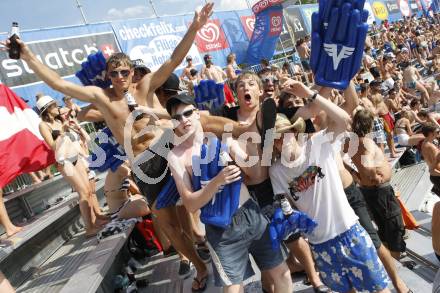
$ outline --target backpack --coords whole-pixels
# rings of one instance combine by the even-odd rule
[[[128,249],[133,257],[137,260],[140,260],[157,254],[163,251],[161,244],[155,233],[153,226],[153,222],[150,215],[143,217],[142,221],[137,223],[129,237],[128,242]]]

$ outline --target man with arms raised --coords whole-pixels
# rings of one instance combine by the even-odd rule
[[[193,21],[184,37],[171,56],[157,71],[147,75],[135,85],[131,83],[134,72],[132,63],[127,55],[120,53],[111,56],[107,62],[107,75],[111,80],[113,88],[103,89],[93,86],[80,86],[62,79],[58,74],[42,64],[24,43],[20,39],[18,42],[21,47],[21,57],[38,76],[52,88],[65,94],[86,102],[92,103],[102,114],[108,126],[119,144],[123,145],[133,164],[132,168],[136,176],[140,177],[147,183],[148,189],[141,192],[146,196],[154,214],[159,220],[162,229],[176,249],[188,257],[194,264],[197,270],[197,280],[201,280],[208,274],[206,266],[197,254],[191,239],[179,229],[175,228],[174,224],[177,220],[175,207],[165,208],[159,210],[155,209],[155,202],[159,193],[170,177],[166,159],[168,149],[161,143],[164,131],[156,126],[152,131],[144,131],[145,126],[154,122],[147,117],[134,121],[132,127],[128,127],[127,131],[130,135],[125,135],[124,141],[124,129],[129,119],[133,120],[124,95],[128,92],[133,96],[137,104],[160,109],[161,105],[157,99],[153,97],[154,92],[168,77],[182,61],[191,47],[197,32],[207,21],[212,12],[213,4],[206,4],[200,12],[196,12]],[[193,289],[198,289],[204,285],[194,281]],[[137,157],[133,163],[133,156]],[[9,46],[7,41],[4,45]]]

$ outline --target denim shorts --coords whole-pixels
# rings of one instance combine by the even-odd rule
[[[248,254],[252,255],[257,265],[261,271],[268,270],[277,267],[286,259],[287,255],[282,247],[275,251],[272,248],[269,232],[269,227],[267,218],[262,214],[258,205],[254,200],[248,199],[237,211],[233,217],[230,225],[224,229],[210,225],[206,225],[206,234],[207,242],[213,261],[213,268],[216,286],[221,287],[239,284],[254,274]]]
[[[347,292],[354,288],[358,291],[376,292],[388,287],[389,279],[377,255],[376,250],[370,238],[366,232],[359,224],[355,224],[348,230],[332,239],[320,244],[311,245],[314,259],[322,280],[328,287],[337,292]]]

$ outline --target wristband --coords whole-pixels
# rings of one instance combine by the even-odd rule
[[[318,96],[318,92],[314,92],[311,96],[306,99],[306,104],[307,104],[311,103],[315,101],[317,96]]]

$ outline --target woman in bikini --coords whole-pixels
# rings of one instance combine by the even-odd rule
[[[81,215],[85,224],[86,234],[86,238],[95,235],[100,229],[101,225],[105,223],[106,217],[101,215],[96,197],[94,197],[92,187],[89,181],[87,165],[83,158],[84,154],[79,141],[86,138],[87,134],[75,121],[69,119],[70,112],[60,114],[60,111],[55,100],[48,96],[44,96],[38,100],[37,105],[42,121],[39,126],[40,132],[46,143],[54,150],[57,161],[56,166],[65,179],[77,192],[79,196],[79,204]]]
[[[410,112],[408,111],[402,111],[401,114],[401,118],[396,122],[395,127],[395,135],[397,136],[398,140],[398,144],[402,146],[412,146],[416,145],[421,141],[425,138],[424,137],[423,134],[414,134],[411,127],[411,122],[412,116]]]

